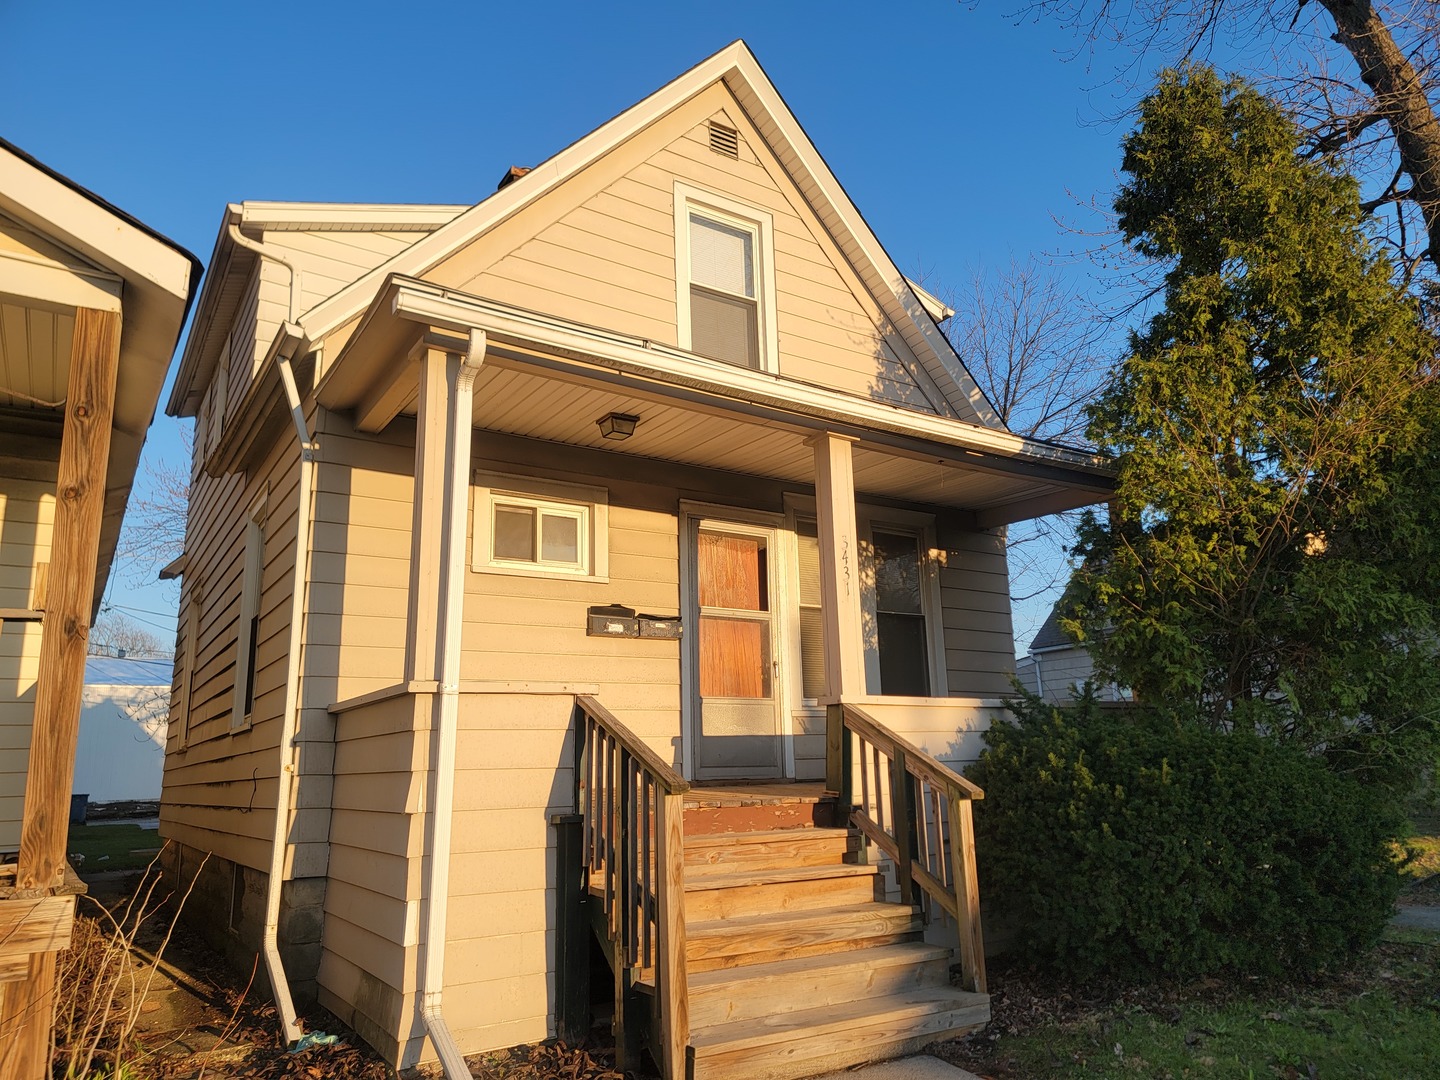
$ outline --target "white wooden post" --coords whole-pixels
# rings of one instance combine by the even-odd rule
[[[434,681],[440,679],[438,643],[444,572],[442,549],[446,530],[445,482],[450,448],[448,412],[460,361],[458,352],[423,345],[420,350],[418,406],[416,419],[415,480],[412,520],[405,673],[406,680]]]
[[[815,454],[817,525],[820,556],[822,621],[828,698],[832,701],[865,693],[865,672],[859,553],[852,459],[853,438],[826,432],[811,439]]]

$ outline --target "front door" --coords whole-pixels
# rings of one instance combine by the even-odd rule
[[[692,519],[692,608],[697,632],[693,635],[691,706],[696,779],[771,779],[783,776],[782,713],[778,640],[779,550],[777,529],[757,525]]]

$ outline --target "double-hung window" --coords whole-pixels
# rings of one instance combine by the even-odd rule
[[[757,370],[775,370],[774,280],[769,272],[773,230],[770,216],[765,212],[676,183],[677,302],[678,336],[681,347],[706,357]]]

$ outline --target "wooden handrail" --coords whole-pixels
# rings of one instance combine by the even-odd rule
[[[627,1068],[624,1009],[629,985],[653,978],[660,1064],[664,1080],[684,1080],[689,1039],[688,984],[685,956],[683,803],[690,784],[593,697],[580,695],[575,698],[576,772],[576,810],[583,820],[581,849],[591,893],[601,905],[601,919],[616,977],[616,1022],[621,1068]]]
[[[837,703],[827,706],[827,787],[836,792],[851,824],[893,860],[903,901],[924,905],[929,915],[931,903],[957,921],[962,980],[966,988],[983,994],[986,984],[975,861],[972,803],[983,798],[983,790],[882,724],[853,704]]]
[[[587,695],[580,695],[575,698],[579,708],[615,737],[631,756],[638,760],[668,795],[683,794],[690,790],[690,783],[659,756],[595,698]]]
[[[842,705],[846,719],[846,727],[878,746],[887,754],[892,754],[897,750],[903,751],[916,770],[921,771],[936,785],[952,787],[960,797],[976,800],[984,799],[984,790],[902,737],[879,724],[875,719],[857,707],[848,703]]]

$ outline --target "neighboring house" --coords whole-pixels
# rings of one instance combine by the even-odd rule
[[[169,658],[91,656],[86,660],[79,733],[72,791],[88,795],[91,802],[158,800],[161,792],[166,734],[174,662]]]
[[[18,860],[0,867],[0,1075],[25,1080],[47,1076],[56,951],[68,944],[74,885],[66,884],[65,844],[89,625],[106,582],[122,518],[141,450],[201,268],[191,254],[0,139],[0,853],[18,853]]]
[[[972,789],[949,769],[972,758],[1014,669],[1003,526],[1105,497],[1112,481],[1091,456],[1009,434],[936,325],[944,309],[902,277],[745,46],[736,42],[533,170],[514,169],[475,207],[246,203],[228,206],[168,409],[198,419],[176,664],[161,823],[178,881],[197,884],[187,909],[233,952],[263,953],[288,1039],[299,1037],[292,1000],[316,997],[399,1067],[439,1055],[449,1076],[468,1075],[458,1055],[584,1029],[588,1016],[588,940],[593,925],[612,963],[616,1033],[626,1058],[646,1035],[665,1077],[798,1075],[904,1051],[988,1018],[969,826]],[[887,856],[882,885],[850,825]],[[955,946],[968,990],[950,988],[946,972]]]
[[[1053,704],[1064,704],[1074,700],[1081,688],[1094,679],[1094,663],[1088,646],[1074,640],[1060,625],[1063,597],[1052,609],[1030,644],[1027,655],[1016,661],[1016,678],[1026,690]],[[1107,682],[1094,685],[1096,699],[1111,702],[1131,701],[1132,695],[1128,690],[1113,683]]]

